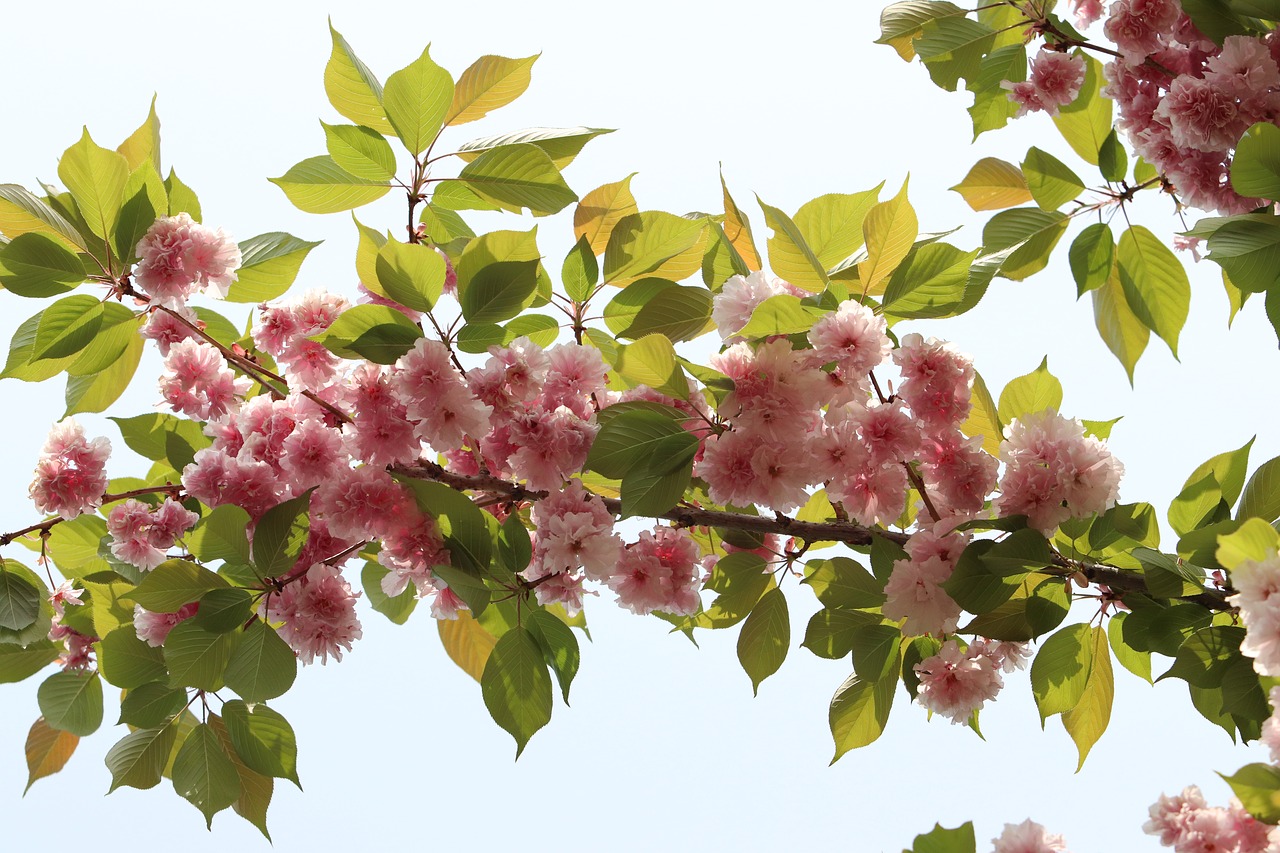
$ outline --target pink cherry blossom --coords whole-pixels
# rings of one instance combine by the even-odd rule
[[[953,724],[965,724],[974,712],[980,710],[986,701],[995,699],[1003,684],[1000,674],[991,660],[983,654],[970,655],[960,649],[955,639],[945,642],[937,654],[915,665],[914,669],[920,680],[917,699],[925,708],[949,718]]]
[[[450,557],[434,520],[420,512],[410,511],[408,523],[401,529],[385,537],[377,558],[378,563],[390,570],[380,583],[383,591],[389,598],[399,595],[412,583],[419,599],[436,590],[431,571],[434,565],[449,565]]]
[[[140,259],[134,271],[134,281],[154,302],[173,308],[181,306],[195,289],[204,287],[225,298],[231,283],[237,279],[235,271],[241,264],[241,255],[238,245],[220,229],[211,229],[197,223],[185,212],[174,216],[157,219],[138,243],[135,251]]]
[[[108,484],[105,468],[111,449],[109,440],[102,437],[87,441],[83,428],[72,418],[67,418],[51,429],[37,462],[34,479],[29,487],[29,495],[40,513],[54,513],[69,520],[100,505]]]
[[[890,577],[885,587],[886,600],[881,610],[886,618],[904,620],[902,629],[905,636],[929,635],[940,636],[955,631],[961,612],[960,607],[940,585],[950,578],[953,566],[933,555],[919,563],[913,560],[899,560],[894,562]]]
[[[1006,824],[1001,836],[993,840],[993,853],[1067,853],[1067,848],[1063,836],[1049,833],[1043,826],[1027,818],[1021,825]]]
[[[900,347],[893,352],[893,358],[900,368],[903,382],[897,393],[906,403],[928,431],[948,430],[959,426],[968,415],[971,407],[970,392],[974,376],[972,362],[945,342],[932,338],[925,340],[920,334],[912,333],[902,338]]]
[[[1244,560],[1230,572],[1231,583],[1236,592],[1226,600],[1238,609],[1247,634],[1241,644],[1241,653],[1254,659],[1253,666],[1257,673],[1268,676],[1280,676],[1280,557],[1272,550],[1262,561]]]
[[[279,634],[297,654],[301,664],[312,664],[317,657],[325,665],[330,656],[341,662],[343,649],[350,650],[354,641],[362,637],[362,629],[355,611],[355,601],[362,593],[354,592],[339,570],[327,564],[315,563],[300,580],[285,585],[283,592],[268,597],[266,615],[269,620],[282,623],[278,629]]]
[[[150,612],[139,605],[134,606],[134,628],[138,638],[154,648],[162,647],[173,627],[192,617],[198,611],[199,602],[192,602],[171,613]]]
[[[712,319],[725,343],[732,343],[743,340],[736,333],[746,325],[756,307],[770,297],[788,292],[788,283],[760,271],[754,271],[747,276],[735,275],[727,279],[713,299]]]
[[[167,558],[167,551],[182,534],[199,520],[198,516],[167,497],[164,504],[154,512],[150,506],[137,500],[130,499],[112,507],[107,519],[107,528],[112,537],[111,553],[119,559],[146,571],[153,569]]]
[[[807,335],[818,357],[825,363],[835,362],[847,376],[860,378],[882,363],[890,354],[892,346],[886,334],[887,326],[884,317],[875,315],[871,309],[854,300],[846,300],[833,312],[818,320]]]
[[[165,371],[159,382],[161,395],[174,411],[198,420],[207,420],[224,416],[238,407],[240,400],[252,387],[252,380],[236,377],[219,351],[201,340],[189,339],[172,343],[165,361]]]
[[[1019,105],[1018,117],[1030,112],[1044,111],[1050,115],[1056,115],[1060,108],[1073,102],[1078,95],[1085,76],[1085,65],[1083,57],[1050,50],[1041,50],[1032,61],[1028,80],[1018,82],[1002,81],[1001,86],[1009,91],[1009,99]]]
[[[625,549],[607,585],[618,595],[618,604],[637,614],[644,615],[656,610],[677,615],[691,615],[701,606],[698,595],[701,579],[698,547],[686,531],[672,528],[658,528],[653,531],[643,531],[638,541]]]

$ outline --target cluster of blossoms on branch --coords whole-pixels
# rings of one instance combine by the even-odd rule
[[[1233,800],[1227,808],[1208,806],[1198,787],[1192,785],[1173,797],[1162,795],[1150,808],[1150,818],[1143,826],[1144,832],[1158,837],[1163,846],[1174,847],[1175,853],[1275,853],[1280,849],[1280,829],[1263,823],[1252,817],[1238,801]]]
[[[1248,128],[1258,122],[1275,123],[1280,110],[1280,43],[1273,32],[1261,37],[1228,35],[1220,45],[1202,33],[1176,0],[1118,0],[1109,6],[1102,31],[1115,45],[1119,56],[1106,64],[1106,96],[1113,99],[1121,112],[1116,126],[1126,134],[1135,151],[1164,175],[1184,204],[1229,215],[1249,212],[1266,201],[1242,197],[1233,189],[1229,177],[1234,147]],[[1101,4],[1079,3],[1076,13],[1087,24],[1101,16]]]

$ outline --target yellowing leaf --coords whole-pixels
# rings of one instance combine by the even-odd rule
[[[66,764],[77,747],[80,737],[69,732],[55,729],[49,726],[43,717],[39,717],[30,729],[25,746],[25,754],[29,773],[28,782],[24,793],[38,780],[59,772]]]
[[[456,125],[480,119],[493,110],[509,104],[525,92],[530,82],[530,71],[538,55],[516,59],[492,55],[487,55],[479,58],[463,72],[456,84],[451,105],[445,119],[445,125]]]
[[[859,278],[864,292],[875,295],[883,291],[883,284],[887,283],[888,278],[909,253],[918,234],[918,219],[907,198],[908,181],[904,181],[903,187],[897,196],[872,208],[863,222],[867,258],[857,265]]]
[[[603,185],[587,193],[578,203],[574,212],[574,234],[576,238],[586,237],[594,254],[599,255],[604,252],[613,229],[622,218],[638,212],[638,206],[629,186],[635,172],[620,181]]]
[[[490,654],[497,642],[497,638],[490,633],[466,611],[460,611],[455,620],[442,619],[437,621],[438,632],[443,646],[450,659],[475,680],[480,681]]]
[[[1001,159],[989,157],[978,161],[960,183],[950,189],[960,194],[967,204],[975,211],[996,210],[1014,207],[1031,201],[1032,197],[1025,178],[1017,166]]]

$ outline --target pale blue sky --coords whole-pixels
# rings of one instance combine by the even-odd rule
[[[298,212],[265,179],[324,149],[319,120],[336,121],[320,83],[329,48],[326,13],[383,80],[433,42],[432,56],[456,74],[479,54],[542,55],[524,99],[455,135],[455,140],[534,125],[619,127],[591,144],[565,175],[579,193],[631,173],[641,207],[677,211],[719,209],[718,163],[762,243],[766,232],[752,193],[789,212],[816,195],[899,185],[908,172],[923,231],[969,225],[951,240],[976,247],[983,221],[946,189],[987,154],[1019,162],[1030,144],[1045,146],[1090,176],[1040,115],[971,146],[965,96],[945,93],[875,40],[880,3],[711,4],[657,0],[634,7],[590,3],[344,4],[224,2],[218,5],[25,3],[7,9],[0,67],[6,89],[0,181],[55,180],[57,156],[87,123],[97,142],[114,145],[137,125],[157,92],[166,161],[201,195],[206,221],[243,238],[274,229],[325,241],[304,266],[299,286],[352,290],[355,231],[345,215],[318,217]],[[1025,673],[1016,673],[982,720],[987,742],[898,698],[885,737],[831,766],[826,703],[849,669],[796,648],[815,603],[806,589],[788,589],[794,621],[791,657],[755,700],[734,656],[735,629],[693,646],[655,620],[632,617],[602,598],[588,609],[593,633],[572,698],[515,764],[513,742],[487,718],[477,685],[445,659],[425,612],[400,629],[365,609],[365,636],[341,664],[305,669],[292,693],[272,703],[298,731],[303,794],[280,784],[269,818],[277,851],[403,846],[497,850],[806,849],[899,850],[934,824],[975,820],[981,848],[1006,823],[1033,817],[1066,837],[1075,853],[1160,849],[1139,828],[1157,794],[1197,782],[1218,803],[1229,795],[1213,773],[1265,758],[1262,748],[1238,749],[1191,708],[1181,681],[1150,688],[1119,669],[1112,725],[1078,776],[1074,748],[1056,719],[1041,734]],[[1253,464],[1280,453],[1274,418],[1275,341],[1258,304],[1248,306],[1229,335],[1217,266],[1191,269],[1195,296],[1178,364],[1157,340],[1138,367],[1136,391],[1095,335],[1088,301],[1076,303],[1063,248],[1053,268],[1021,285],[999,280],[976,312],[958,320],[917,326],[970,352],[993,390],[1046,356],[1066,387],[1065,413],[1098,420],[1123,415],[1112,445],[1128,469],[1121,497],[1166,506],[1194,465],[1259,433]],[[120,734],[106,729],[84,742],[64,774],[38,782],[24,800],[22,744],[37,710],[32,682],[0,686],[0,825],[14,850],[73,835],[96,849],[266,850],[256,831],[228,811],[205,833],[201,816],[168,786],[110,795],[102,756]],[[61,411],[61,385],[6,382],[0,530],[36,520],[24,490],[45,431]],[[147,411],[156,401],[150,356],[115,414]],[[540,223],[540,245],[555,267],[572,241],[564,216]],[[112,424],[85,416],[90,431],[114,440],[113,476],[135,472]],[[38,307],[6,294],[0,314],[0,341]],[[364,222],[398,229],[402,200],[360,210]],[[1141,209],[1142,222],[1163,235],[1176,225],[1164,202]]]

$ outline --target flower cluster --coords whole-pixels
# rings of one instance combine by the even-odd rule
[[[981,709],[987,700],[994,700],[1003,685],[1001,670],[1011,671],[1024,665],[1029,653],[1023,644],[994,642],[979,640],[962,649],[954,638],[943,643],[938,653],[914,666],[914,670],[919,679],[917,699],[925,708],[949,718],[955,724],[967,723],[973,714]]]
[[[107,518],[107,528],[112,537],[111,552],[117,558],[145,571],[153,569],[166,559],[168,550],[184,532],[191,528],[200,518],[197,514],[186,509],[174,500],[167,498],[160,507],[155,509],[141,501],[129,499],[112,507]]]
[[[1228,215],[1247,212],[1263,202],[1239,196],[1230,185],[1229,172],[1234,146],[1252,123],[1275,121],[1280,109],[1280,43],[1271,37],[1228,36],[1220,47],[1198,30],[1176,0],[1118,0],[1112,4],[1103,29],[1122,56],[1107,64],[1105,94],[1116,101],[1120,112],[1118,127],[1126,133],[1135,150],[1170,180],[1183,203]]]
[[[343,649],[350,650],[353,642],[362,636],[362,629],[355,612],[355,599],[359,597],[336,567],[316,562],[297,582],[286,585],[280,593],[267,597],[264,616],[273,622],[280,622],[279,634],[295,651],[303,664],[311,664],[316,657],[326,664],[330,655],[340,662]]]
[[[1020,824],[1006,824],[1001,836],[993,840],[993,853],[1068,853],[1063,836],[1049,833],[1043,826],[1028,819]]]
[[[1047,534],[1069,518],[1079,518],[1102,512],[1116,504],[1123,467],[1098,439],[1087,435],[1079,420],[1064,418],[1051,409],[1013,421],[1006,430],[1006,438],[1000,445],[1000,456],[1006,467],[999,483],[1001,494],[995,504],[1001,515],[1026,514],[1031,526]]]
[[[72,418],[67,418],[52,428],[38,458],[34,478],[28,490],[37,510],[43,513],[55,513],[65,519],[71,519],[100,505],[108,483],[104,467],[111,450],[109,439],[101,437],[87,441],[83,428]]]
[[[1262,561],[1246,560],[1237,565],[1230,573],[1231,583],[1236,592],[1226,600],[1237,609],[1247,632],[1241,646],[1241,653],[1254,659],[1253,666],[1258,673],[1265,676],[1280,676],[1280,556],[1271,551]]]
[[[180,308],[194,291],[202,287],[225,297],[232,282],[237,279],[236,271],[242,260],[239,246],[220,229],[212,229],[195,222],[186,212],[156,220],[138,243],[136,250],[139,260],[134,271],[134,281],[150,298],[154,304]]]
[[[1223,853],[1268,853],[1280,848],[1280,830],[1257,821],[1234,799],[1227,808],[1208,806],[1197,786],[1190,786],[1174,797],[1162,795],[1149,809],[1150,818],[1143,826],[1144,832],[1158,837],[1162,845],[1174,848],[1175,853],[1201,853],[1205,851],[1219,851]]]
[[[1031,112],[1042,111],[1055,116],[1059,109],[1072,103],[1078,95],[1085,76],[1085,65],[1083,57],[1050,50],[1042,50],[1031,62],[1029,80],[1016,82],[1004,80],[1000,85],[1009,91],[1009,99],[1019,106],[1018,117]]]

